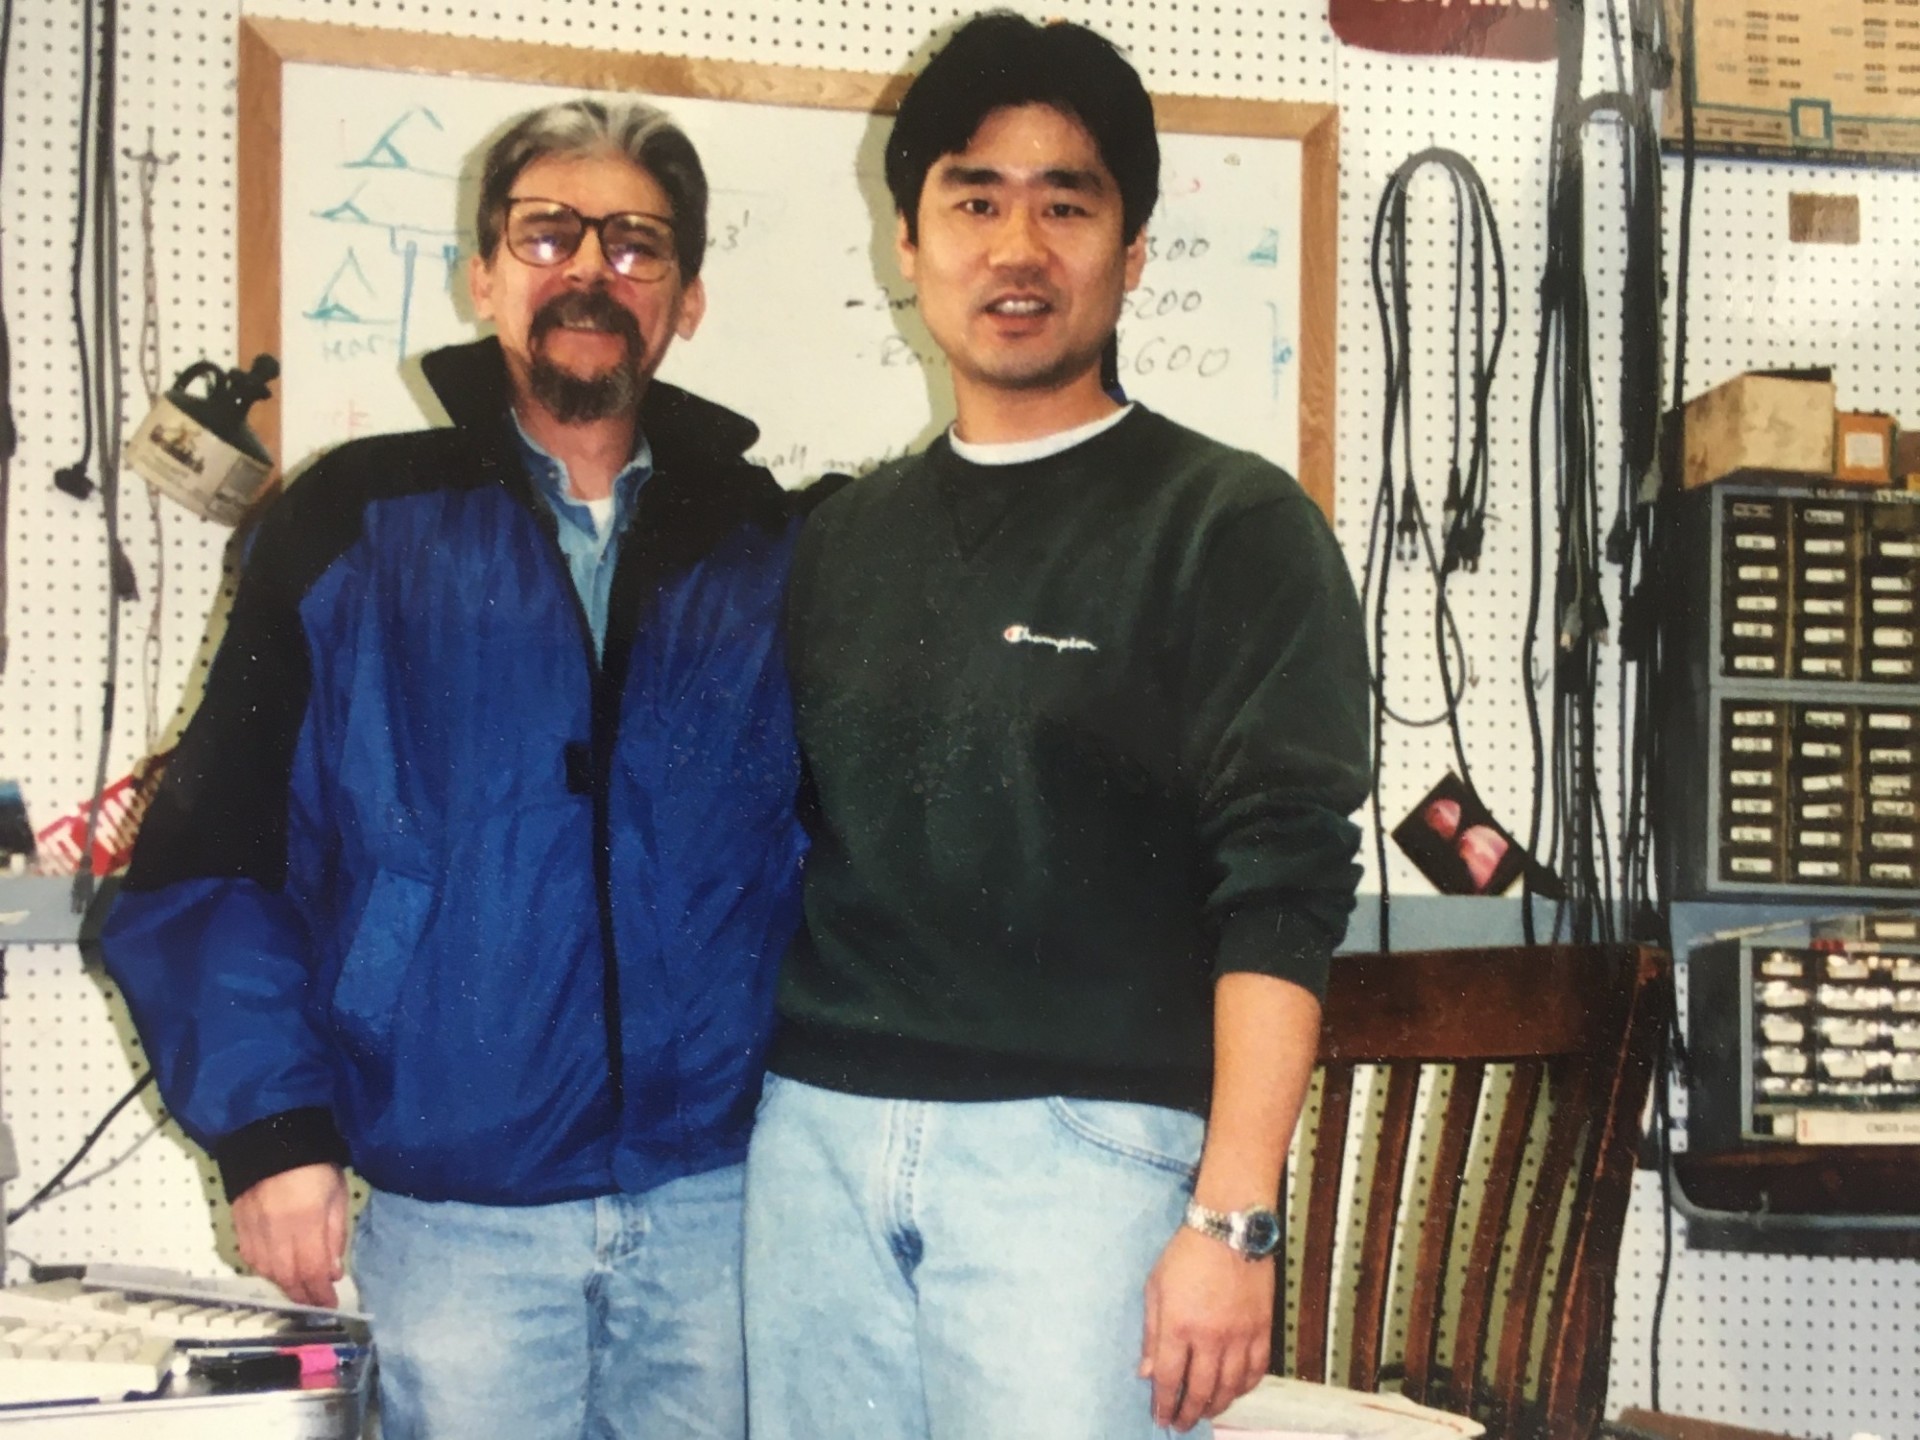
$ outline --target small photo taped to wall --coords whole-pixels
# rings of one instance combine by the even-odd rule
[[[1494,818],[1460,778],[1449,771],[1393,831],[1393,840],[1442,894],[1491,896],[1502,894],[1529,863],[1527,852]]]

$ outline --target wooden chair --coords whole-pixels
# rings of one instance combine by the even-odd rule
[[[1288,1198],[1287,1286],[1276,1310],[1273,1371],[1369,1391],[1395,1387],[1411,1399],[1482,1420],[1492,1440],[1586,1440],[1598,1425],[1606,1396],[1614,1277],[1645,1102],[1666,1010],[1667,960],[1657,952],[1623,946],[1518,948],[1338,957],[1333,966],[1317,1079],[1297,1142]]]

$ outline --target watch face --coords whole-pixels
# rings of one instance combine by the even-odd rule
[[[1255,1209],[1244,1213],[1244,1235],[1245,1253],[1254,1258],[1264,1258],[1273,1254],[1281,1243],[1282,1229],[1279,1217],[1273,1210]]]

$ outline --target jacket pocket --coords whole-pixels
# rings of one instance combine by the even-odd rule
[[[376,875],[334,988],[331,1007],[341,1032],[355,1047],[373,1053],[383,1053],[390,1039],[405,979],[433,906],[434,887],[418,879],[383,870]]]
[[[1053,1117],[1070,1135],[1115,1157],[1190,1180],[1197,1167],[1205,1137],[1205,1122],[1194,1114],[1166,1107],[1119,1101],[1080,1099],[1055,1096],[1046,1100]]]

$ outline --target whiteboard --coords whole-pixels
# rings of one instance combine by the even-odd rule
[[[894,216],[880,170],[889,118],[866,110],[655,94],[697,145],[711,185],[706,317],[695,338],[674,342],[660,376],[748,415],[762,430],[753,455],[789,487],[833,470],[857,473],[923,445],[952,419],[945,362],[925,331],[893,255]],[[499,76],[419,74],[289,57],[281,72],[277,348],[283,368],[279,458],[288,474],[346,438],[445,422],[418,372],[423,352],[480,334],[466,294],[478,169],[488,141],[516,115],[583,89]],[[1121,380],[1129,395],[1226,443],[1258,452],[1298,476],[1303,472],[1303,371],[1310,363],[1302,256],[1305,142],[1275,135],[1163,132],[1162,195],[1149,226],[1149,258],[1141,287],[1129,296],[1119,332]]]

